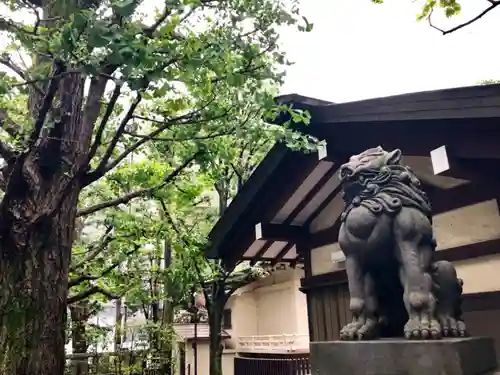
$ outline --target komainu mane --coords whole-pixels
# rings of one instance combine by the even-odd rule
[[[431,205],[418,179],[411,169],[400,164],[401,150],[388,152],[377,146],[353,157],[340,168],[340,177],[343,185],[345,208],[341,217],[342,223],[339,234],[339,243],[345,255],[350,295],[350,306],[354,319],[341,330],[341,340],[373,339],[380,337],[394,337],[403,336],[408,339],[438,339],[444,336],[466,336],[466,329],[461,315],[462,280],[458,279],[454,266],[448,261],[435,261],[434,256],[436,245],[433,233]]]

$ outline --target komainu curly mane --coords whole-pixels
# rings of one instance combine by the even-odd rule
[[[353,207],[362,206],[368,209],[375,214],[384,213],[389,214],[397,214],[404,207],[410,207],[418,209],[432,220],[431,204],[426,194],[421,188],[420,181],[409,167],[400,165],[400,154],[394,155],[391,159],[391,154],[378,147],[366,151],[361,154],[351,157],[350,161],[344,165],[353,174],[345,173],[346,169],[342,169],[341,175],[344,185],[344,196],[345,208],[340,219],[344,221],[347,215]]]

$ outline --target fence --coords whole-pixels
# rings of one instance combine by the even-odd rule
[[[238,351],[243,352],[263,352],[276,351],[287,352],[304,351],[309,349],[309,334],[282,334],[280,335],[266,335],[244,336],[239,337],[238,342]]]
[[[123,352],[121,353],[85,353],[68,355],[66,363],[66,375],[162,375],[166,374],[165,368],[159,363],[152,364],[145,355],[130,352],[130,353]]]
[[[274,357],[236,357],[234,364],[234,374],[237,375],[309,375],[311,371],[308,354],[301,354],[301,355]]]

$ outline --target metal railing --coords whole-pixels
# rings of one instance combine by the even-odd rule
[[[311,368],[307,354],[302,354],[288,357],[276,358],[266,358],[236,357],[234,364],[234,375],[311,375]]]
[[[278,335],[264,335],[242,336],[238,337],[238,351],[243,352],[296,352],[298,351],[303,352],[309,350],[309,335],[305,334],[282,334]]]

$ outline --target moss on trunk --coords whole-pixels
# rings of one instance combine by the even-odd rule
[[[1,318],[0,351],[1,371],[2,375],[58,375],[64,373],[65,359],[64,351],[68,284],[68,273],[70,261],[72,237],[75,215],[75,193],[71,195],[63,204],[59,212],[51,218],[46,218],[34,225],[4,213],[3,219],[11,217],[12,221],[9,229],[5,228],[1,233],[2,238],[0,264],[0,304]],[[18,208],[29,209],[30,201],[16,202]],[[14,212],[12,204],[8,212]]]

